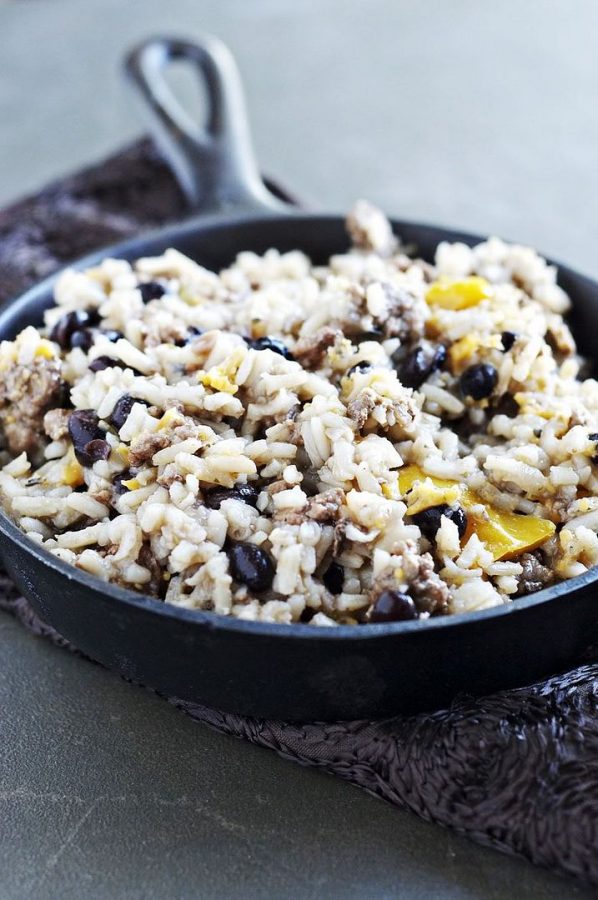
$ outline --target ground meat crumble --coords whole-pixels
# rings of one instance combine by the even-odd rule
[[[0,422],[9,448],[14,455],[24,451],[36,457],[44,446],[45,438],[39,422],[48,409],[59,402],[62,389],[60,361],[38,357],[29,366],[16,364],[0,373]]]

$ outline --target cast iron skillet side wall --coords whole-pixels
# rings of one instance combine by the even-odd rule
[[[307,626],[281,626],[243,622],[206,613],[182,610],[101,582],[59,561],[27,539],[4,515],[0,513],[0,550],[7,570],[38,614],[90,657],[132,679],[168,695],[246,715],[293,720],[328,720],[382,716],[442,707],[460,692],[483,693],[522,684],[566,667],[598,638],[598,603],[595,596],[598,573],[593,572],[506,606],[480,612],[419,622],[323,629]],[[125,258],[156,254],[173,245],[212,269],[227,265],[239,250],[301,249],[320,262],[348,246],[342,218],[333,216],[297,215],[290,217],[244,217],[184,225],[92,256],[79,265],[90,265],[108,253]],[[575,333],[584,352],[592,352],[598,330],[598,285],[562,267],[560,282],[575,300]],[[47,281],[0,312],[0,339],[12,338],[26,324],[39,324],[43,309],[52,304],[52,280]],[[448,230],[398,221],[393,223],[397,233],[429,260],[439,240],[478,242],[482,238]]]

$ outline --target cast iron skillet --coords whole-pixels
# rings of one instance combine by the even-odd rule
[[[0,546],[6,569],[41,617],[89,656],[130,678],[168,695],[241,714],[297,720],[329,720],[379,716],[442,707],[461,691],[479,693],[520,685],[569,665],[598,635],[597,569],[506,606],[471,614],[404,623],[328,628],[251,623],[201,612],[183,610],[100,581],[65,564],[31,542],[0,513]],[[260,252],[272,246],[285,250],[299,248],[319,262],[348,247],[342,217],[295,211],[274,198],[265,188],[254,161],[238,75],[231,57],[221,44],[210,39],[197,46],[174,40],[151,40],[132,52],[127,71],[150,116],[154,131],[191,202],[212,213],[111,249],[82,260],[81,266],[92,264],[107,254],[129,259],[160,253],[172,245],[214,270],[229,264],[237,252],[249,249]],[[184,60],[205,78],[210,108],[207,125],[201,132],[184,114],[167,88],[162,69],[173,59]],[[592,354],[598,329],[598,284],[562,266],[559,281],[575,300],[574,329],[583,352]],[[27,324],[37,323],[52,300],[52,281],[46,281],[6,307],[0,315],[0,339],[11,338]],[[440,240],[476,243],[483,238],[432,226],[395,221],[396,232],[429,260]]]

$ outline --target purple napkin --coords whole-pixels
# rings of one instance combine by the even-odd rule
[[[334,773],[389,801],[494,848],[524,857],[535,863],[598,883],[598,652],[571,671],[525,688],[498,693],[481,699],[461,697],[447,710],[407,718],[327,724],[307,723],[301,725],[251,719],[168,698],[189,715],[217,729],[270,748],[287,758]],[[0,302],[8,299],[76,257],[149,228],[184,217],[186,205],[171,175],[148,140],[132,145],[102,163],[56,183],[0,213]],[[0,607],[16,615],[29,630],[75,652],[75,648],[37,618],[5,576],[0,578]],[[269,184],[282,197],[288,196],[281,188]]]

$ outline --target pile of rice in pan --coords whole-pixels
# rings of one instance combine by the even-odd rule
[[[532,250],[493,238],[473,247],[440,243],[433,264],[407,256],[382,213],[362,200],[347,218],[353,247],[319,267],[300,252],[240,253],[231,266],[216,275],[173,249],[133,264],[112,258],[85,272],[67,271],[59,279],[42,328],[29,327],[0,346],[0,424],[4,439],[0,487],[4,509],[30,538],[62,560],[101,579],[181,606],[249,620],[329,626],[419,619],[494,607],[586,571],[598,562],[598,382],[583,378],[583,364],[565,320],[569,299],[556,282],[556,270]]]

